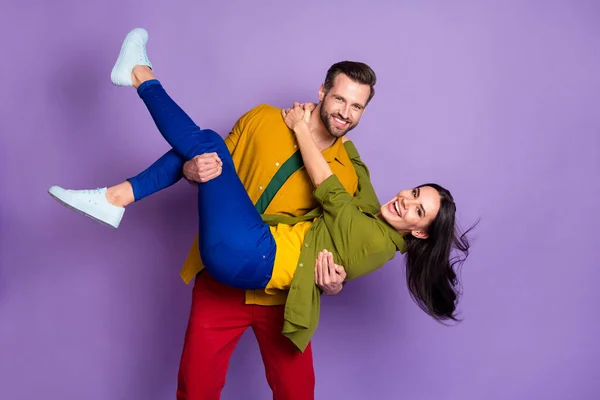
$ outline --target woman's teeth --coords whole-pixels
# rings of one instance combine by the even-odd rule
[[[394,206],[396,211],[399,217],[400,215],[401,217],[401,212],[400,214],[398,199],[395,203],[394,201]]]

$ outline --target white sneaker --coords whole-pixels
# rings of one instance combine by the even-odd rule
[[[70,190],[64,189],[58,186],[51,186],[48,193],[62,204],[94,220],[116,229],[119,225],[125,211],[125,207],[120,207],[110,204],[106,198],[106,188],[101,188],[93,190]]]
[[[111,80],[114,85],[119,86],[133,86],[132,79],[132,72],[134,67],[138,65],[144,65],[153,68],[146,54],[146,44],[148,40],[148,34],[146,30],[142,28],[135,28],[129,32],[124,40],[117,60],[111,72]]]

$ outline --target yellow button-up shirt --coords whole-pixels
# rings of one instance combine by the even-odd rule
[[[312,224],[312,221],[304,221],[293,225],[283,224],[279,224],[269,227],[276,244],[276,253],[271,278],[265,288],[265,292],[269,294],[276,294],[278,290],[288,291],[292,280],[296,271],[297,261],[300,257],[302,248],[305,244],[304,239]]]
[[[278,170],[298,149],[296,141],[292,131],[288,129],[281,115],[281,109],[266,105],[259,105],[245,114],[237,121],[230,134],[224,140],[231,154],[239,177],[255,205],[262,193]],[[264,213],[297,217],[303,215],[320,205],[313,195],[314,188],[304,166],[291,175],[274,197],[266,209]],[[354,167],[341,141],[337,141],[322,153],[334,173],[348,192],[354,194],[358,186],[358,181]],[[263,305],[284,305],[288,291],[276,291],[267,293],[263,290],[247,290],[245,303]],[[204,268],[199,251],[197,234],[180,274],[183,280],[188,283]],[[297,256],[292,260],[297,261]]]

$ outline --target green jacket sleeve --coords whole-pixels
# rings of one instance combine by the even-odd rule
[[[367,274],[381,267],[394,256],[396,249],[385,230],[385,226],[377,221],[374,216],[363,213],[344,188],[337,176],[331,175],[315,190],[314,195],[323,207],[323,218],[340,258],[336,262],[343,265],[348,275],[347,279],[354,279]]]
[[[379,213],[381,207],[374,189],[371,183],[369,170],[361,159],[355,145],[350,141],[346,141],[344,145],[347,153],[352,162],[356,172],[358,180],[358,188],[352,200],[357,207],[366,212],[373,214]],[[322,207],[317,207],[306,214],[301,216],[293,217],[288,216],[263,214],[262,218],[264,222],[270,225],[284,224],[293,225],[299,222],[311,220],[317,218],[322,215]]]
[[[354,144],[350,141],[346,141],[344,144],[346,151],[352,162],[358,178],[358,188],[353,200],[355,204],[364,211],[374,214],[379,213],[381,206],[375,191],[370,180],[370,173],[366,165],[362,160]]]

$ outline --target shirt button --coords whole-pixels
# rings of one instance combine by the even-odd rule
[[[277,162],[276,161],[275,166],[279,166],[279,163]]]
[[[303,267],[303,263],[301,263],[300,262],[299,267]]]
[[[297,147],[297,145],[294,145],[295,150]]]
[[[307,247],[308,249],[309,245],[308,243],[307,243],[305,243],[305,247]]]
[[[259,190],[262,190],[264,188],[261,186],[259,186]]]

